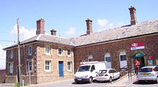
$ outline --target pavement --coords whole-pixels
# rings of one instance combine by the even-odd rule
[[[133,84],[133,81],[134,83],[137,79],[137,76],[135,74],[129,77],[127,73],[126,75],[115,81],[110,84],[109,84],[104,87],[129,87],[127,86]],[[39,84],[32,84],[24,87],[33,87],[39,85],[43,85],[44,86],[46,84],[51,84],[58,83],[64,81],[69,81],[67,80],[62,80],[54,82]],[[0,83],[0,87],[13,87],[14,85],[14,83]]]
[[[0,87],[14,87],[15,83],[0,83]]]
[[[132,75],[133,76],[128,76],[128,74],[126,74],[126,75],[122,77],[115,82],[113,84],[113,82],[110,84],[106,85],[106,87],[126,87],[131,84],[133,84],[133,81],[134,83],[137,79],[137,78],[136,74]]]

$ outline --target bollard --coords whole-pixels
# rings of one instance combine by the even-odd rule
[[[22,86],[24,86],[24,80],[22,80]]]

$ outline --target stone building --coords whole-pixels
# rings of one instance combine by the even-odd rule
[[[73,44],[67,39],[59,37],[56,36],[56,32],[53,28],[51,31],[51,35],[46,35],[45,33],[44,26],[44,22],[46,22],[42,19],[38,19],[40,20],[37,20],[37,27],[36,36],[33,37],[23,41],[20,43],[20,47],[21,67],[21,75],[23,80],[27,83],[34,83],[32,84],[48,82],[63,79],[68,79],[73,78],[74,74],[74,51],[73,53],[74,48]],[[7,73],[5,82],[17,82],[19,81],[18,70],[18,51],[17,44],[5,48],[6,52],[6,71]]]
[[[130,7],[129,10],[130,12],[131,24],[111,29],[93,33],[92,26],[92,19],[86,19],[87,29],[87,34],[76,37],[68,38],[62,38],[56,36],[56,30],[51,29],[51,35],[46,35],[44,28],[44,21],[45,20],[41,19],[37,21],[37,27],[36,36],[33,37],[26,40],[22,41],[20,46],[21,50],[21,60],[22,78],[28,82],[31,80],[32,83],[39,83],[57,80],[62,79],[73,78],[74,75],[81,61],[107,61],[107,67],[111,68],[115,68],[116,70],[121,71],[121,69],[125,69],[129,71],[134,70],[133,63],[137,58],[140,61],[141,67],[147,65],[158,65],[158,19],[150,20],[138,23],[136,19],[136,10],[134,7]],[[7,51],[6,56],[6,82],[17,82],[18,78],[18,70],[17,46],[16,44],[3,49]],[[152,64],[149,63],[148,60],[152,60]]]

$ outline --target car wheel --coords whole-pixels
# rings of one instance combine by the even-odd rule
[[[138,83],[141,84],[144,82],[140,80],[139,79]]]
[[[100,83],[100,81],[96,81],[99,83]]]
[[[77,81],[74,82],[77,84],[79,84],[79,82]]]
[[[93,82],[93,78],[91,76],[89,79],[89,83],[92,83]]]
[[[158,82],[158,76],[156,82],[157,84]]]
[[[112,82],[112,77],[110,77],[109,80],[109,82]]]

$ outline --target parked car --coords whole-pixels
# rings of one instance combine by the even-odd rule
[[[104,81],[108,81],[112,82],[112,80],[117,79],[121,76],[120,72],[119,72],[114,69],[110,68],[111,69],[107,69],[101,70],[99,71],[96,77],[97,82]]]
[[[158,81],[158,66],[146,66],[142,67],[138,73],[137,78],[138,78],[138,82],[141,83],[148,81],[153,81],[157,83]]]

